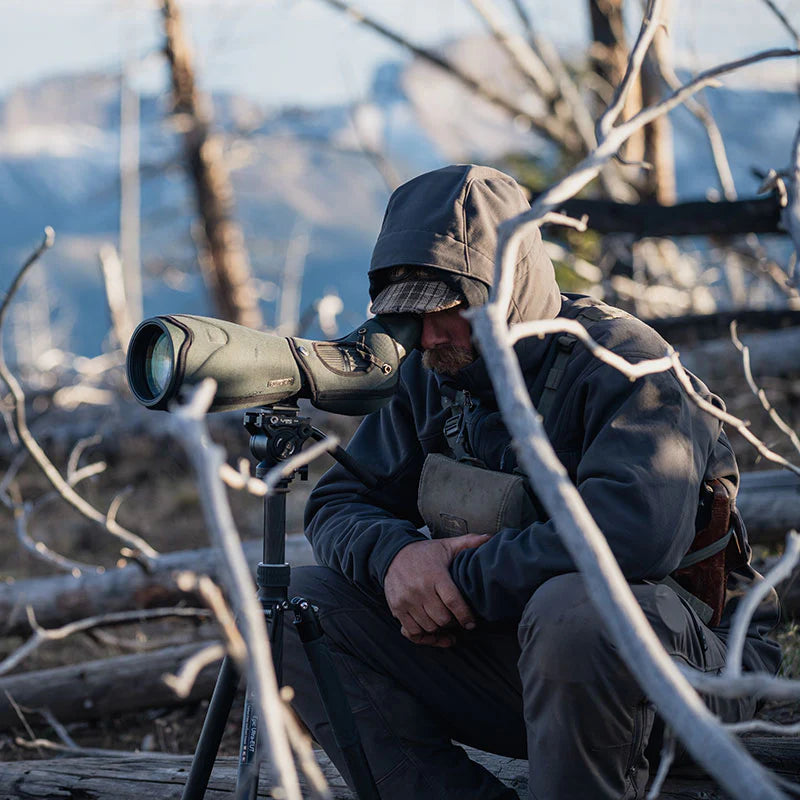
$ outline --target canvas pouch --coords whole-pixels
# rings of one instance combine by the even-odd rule
[[[443,538],[471,533],[492,535],[504,528],[520,529],[535,520],[535,511],[521,476],[494,471],[457,461],[442,454],[429,454],[426,458],[421,475],[418,494],[418,509],[433,538]]]

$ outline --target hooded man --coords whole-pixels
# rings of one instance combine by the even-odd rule
[[[641,798],[662,732],[655,711],[619,657],[558,534],[532,491],[521,492],[515,452],[499,411],[487,370],[461,309],[486,303],[493,281],[497,224],[530,208],[514,179],[491,168],[459,165],[424,174],[395,190],[389,202],[368,273],[374,314],[419,313],[422,323],[420,349],[405,360],[391,404],[365,418],[347,449],[378,481],[369,489],[337,464],[318,482],[306,508],[307,533],[320,566],[295,569],[291,591],[318,605],[327,639],[342,678],[382,798],[501,798],[518,796],[473,760],[455,742],[529,761],[531,798]],[[669,654],[702,670],[715,671],[723,666],[732,602],[711,622],[710,609],[673,580],[708,523],[708,486],[723,486],[735,497],[739,471],[719,420],[694,406],[670,371],[632,381],[593,357],[570,336],[521,339],[515,346],[529,392],[556,452],[609,543],[635,595]],[[578,319],[602,345],[632,362],[664,355],[666,344],[651,328],[623,312],[588,298],[561,294],[537,229],[520,249],[508,322],[564,317]],[[296,690],[296,710],[344,775],[348,777],[295,633],[286,633],[285,675]],[[744,655],[745,669],[777,671],[779,648],[762,637],[777,620],[774,596],[753,620]],[[757,577],[749,566],[749,549],[735,513],[736,538],[728,534],[713,557],[726,559],[728,600]],[[707,702],[723,720],[752,717],[754,700],[710,698]],[[518,498],[510,510],[496,499],[513,490]],[[718,406],[722,403],[695,379],[695,390]]]

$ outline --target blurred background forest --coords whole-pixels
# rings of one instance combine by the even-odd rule
[[[0,48],[0,270],[4,292],[48,225],[56,230],[55,244],[28,273],[3,322],[2,354],[23,384],[31,429],[57,467],[98,508],[120,505],[118,517],[160,550],[193,550],[207,545],[193,482],[178,448],[167,438],[162,413],[143,413],[128,396],[122,368],[128,333],[141,318],[167,312],[221,316],[283,335],[332,338],[352,330],[368,313],[366,269],[391,189],[418,173],[457,161],[489,164],[511,173],[534,195],[562,176],[594,146],[594,123],[620,78],[643,11],[637,0],[357,0],[151,0],[4,0]],[[783,184],[800,118],[800,64],[784,57],[748,66],[649,127],[580,195],[591,226],[587,233],[544,231],[563,290],[593,294],[651,321],[710,385],[771,446],[791,459],[798,455],[789,434],[774,427],[749,386],[728,330],[733,319],[752,348],[754,377],[792,429],[800,422],[800,310],[794,248],[780,220]],[[20,445],[11,396],[3,388],[0,487],[8,513],[0,518],[0,574],[15,621],[6,625],[3,653],[11,652],[27,632],[12,592],[31,577],[58,574],[56,552],[69,555],[63,574],[125,566],[118,543],[63,503]],[[770,48],[797,48],[800,5],[796,0],[673,0],[668,31],[657,35],[627,117],[705,69]],[[157,629],[141,624],[106,637],[83,635],[68,649],[44,649],[25,663],[28,670],[193,640],[196,630]],[[763,558],[768,559],[798,511],[798,482],[773,476],[757,490]],[[154,711],[123,744],[187,751],[193,735]],[[247,452],[239,413],[210,421],[233,461]],[[101,734],[84,740],[113,746],[129,727],[113,708],[60,719],[101,718]],[[246,538],[260,533],[260,501],[234,493],[236,518]],[[736,437],[742,468],[750,473],[769,466]],[[304,492],[298,483],[290,499],[290,529],[299,533]],[[348,437],[353,422],[315,413],[315,423]],[[0,739],[0,757],[20,757],[13,735]],[[79,473],[101,459],[105,467]]]

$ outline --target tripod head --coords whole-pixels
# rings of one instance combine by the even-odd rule
[[[264,407],[244,413],[244,427],[250,435],[250,449],[253,457],[259,460],[256,474],[260,479],[274,466],[300,452],[306,441],[315,435],[315,430],[310,423],[310,418],[299,416],[299,410],[296,404],[288,403]],[[308,479],[308,466],[304,465],[295,471],[303,481]]]

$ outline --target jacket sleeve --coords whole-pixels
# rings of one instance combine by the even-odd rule
[[[388,406],[365,417],[346,450],[379,482],[376,488],[369,489],[340,465],[336,465],[325,474],[311,493],[306,509],[306,533],[319,563],[337,570],[356,585],[373,593],[382,591],[384,575],[397,552],[409,543],[426,538],[416,529],[423,525],[417,510],[417,489],[423,458],[408,400],[407,392],[402,381]]]
[[[581,379],[573,410],[565,409],[576,428],[583,424],[576,473],[577,490],[605,536],[627,580],[660,579],[674,570],[693,540],[699,492],[708,458],[720,433],[720,422],[694,406],[671,372],[652,375],[633,382],[609,366],[596,362]],[[518,619],[531,594],[547,579],[577,569],[550,521],[545,519],[521,530],[503,529],[481,547],[458,554],[450,568],[454,581],[479,615],[488,620]]]

